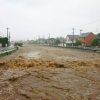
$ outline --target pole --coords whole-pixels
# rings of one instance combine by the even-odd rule
[[[9,28],[7,26],[6,30],[7,28],[7,35],[8,41],[7,46],[9,46],[9,36],[8,31],[9,33]]]
[[[64,36],[63,38],[63,48],[64,46]]]
[[[9,34],[9,39],[8,37],[9,47],[10,45],[10,37],[11,39],[10,35],[10,31]]]
[[[72,47],[74,44],[74,30],[76,29],[72,28],[73,34],[73,40],[72,43],[73,41]]]
[[[81,28],[80,31],[80,35],[81,35],[83,30]]]
[[[40,36],[38,36],[39,44],[40,46]]]
[[[49,47],[50,45],[50,32],[49,34]]]
[[[9,28],[7,26],[6,30],[7,28],[7,39],[8,37]]]

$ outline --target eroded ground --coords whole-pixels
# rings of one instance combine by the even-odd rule
[[[0,58],[0,100],[100,100],[100,54],[91,52],[86,52],[78,50],[66,49],[47,47],[38,46],[26,45],[18,50],[18,51],[8,56]]]

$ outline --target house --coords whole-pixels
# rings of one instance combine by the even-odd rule
[[[96,36],[96,38],[100,39],[100,34],[99,32]]]
[[[80,36],[80,41],[81,41],[83,46],[87,46],[91,45],[91,43],[95,37],[95,34],[91,32],[86,32],[88,33],[82,33]]]
[[[66,44],[71,44],[77,42],[75,41],[79,39],[79,35],[67,35],[66,38]]]
[[[57,38],[60,42],[59,46],[66,47],[66,38],[62,37],[58,37],[60,38]]]

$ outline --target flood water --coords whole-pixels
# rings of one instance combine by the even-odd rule
[[[32,52],[26,53],[25,52],[24,57],[37,59],[40,58],[40,52],[36,51]]]

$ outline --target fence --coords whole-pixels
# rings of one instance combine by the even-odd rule
[[[0,49],[0,56],[6,55],[10,54],[18,49],[19,48],[13,47],[7,47]]]

